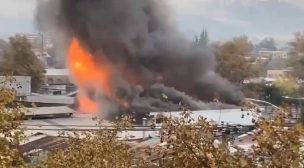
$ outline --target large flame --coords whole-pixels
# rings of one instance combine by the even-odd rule
[[[79,90],[78,98],[79,100],[79,112],[87,112],[93,113],[97,112],[99,108],[98,109],[99,104],[97,104],[95,100],[87,94],[89,89],[95,91],[97,90],[102,92],[106,96],[111,96],[112,89],[111,86],[110,77],[111,71],[109,65],[104,62],[100,62],[100,60],[95,60],[93,56],[83,48],[77,38],[73,38],[71,42],[70,47],[68,51],[68,66],[72,75],[73,79],[77,85]]]
[[[97,102],[89,98],[83,90],[79,90],[78,95],[79,104],[79,108],[78,110],[79,112],[88,113],[94,113],[98,112],[98,106]]]

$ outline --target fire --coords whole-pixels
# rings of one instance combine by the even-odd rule
[[[128,102],[124,100],[121,102],[121,106],[125,108],[129,108],[130,106]]]
[[[84,91],[80,91],[78,94],[79,104],[79,109],[77,109],[81,112],[85,112],[96,113],[98,110],[98,105],[95,101],[91,99],[84,93],[82,92]]]
[[[96,91],[100,91],[106,96],[110,97],[112,92],[111,84],[110,80],[111,72],[110,65],[105,62],[97,62],[101,60],[96,60],[87,50],[82,47],[77,38],[73,38],[70,45],[68,52],[68,66],[70,70],[72,76],[74,80],[78,86],[79,92],[78,96],[80,108],[79,109],[80,112],[98,112],[98,105],[95,100],[89,97],[86,93],[87,89],[90,89]]]

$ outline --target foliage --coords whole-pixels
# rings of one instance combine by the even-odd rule
[[[183,111],[180,118],[176,118],[170,117],[166,119],[162,129],[163,145],[155,147],[147,148],[144,153],[138,153],[128,142],[116,139],[131,126],[132,118],[126,116],[122,117],[121,121],[114,124],[114,129],[106,129],[102,127],[93,132],[80,133],[76,131],[72,133],[66,133],[64,136],[68,135],[66,149],[52,151],[45,160],[31,167],[41,168],[54,167],[60,168],[67,167],[73,167],[77,168],[88,167],[115,167],[119,168],[130,167],[159,167],[193,168],[197,167],[216,168],[218,167],[229,168],[241,167],[239,168],[278,167],[286,168],[288,167],[299,168],[303,166],[304,159],[300,139],[303,135],[302,127],[296,126],[288,128],[284,127],[284,116],[281,111],[275,112],[278,114],[273,121],[262,119],[256,123],[256,130],[254,139],[256,143],[249,151],[245,151],[232,145],[230,139],[223,137],[222,142],[218,141],[213,132],[215,125],[201,116],[196,123],[191,116],[191,111],[186,107],[182,107]],[[4,96],[1,97],[1,131],[7,138],[1,138],[0,151],[0,159],[1,167],[26,167],[16,148],[24,136],[22,132],[21,124],[19,119],[22,115],[22,111],[18,107],[14,108],[8,108],[4,105],[12,102],[14,93],[9,90],[1,90]],[[151,155],[156,155],[158,159],[149,160]],[[8,112],[9,109],[14,110],[14,113]]]
[[[194,40],[195,45],[199,46],[206,47],[209,42],[208,33],[206,29],[203,29],[200,35],[198,36],[200,37],[196,36],[195,37],[195,42]]]
[[[242,150],[235,153],[231,153],[227,144],[227,143],[218,144],[217,146],[215,137],[213,133],[213,128],[215,127],[211,123],[207,122],[205,118],[200,118],[198,122],[193,122],[193,120],[190,116],[191,112],[185,109],[181,118],[170,118],[166,121],[166,125],[165,130],[163,136],[166,136],[166,144],[159,151],[161,158],[159,164],[160,167],[193,168],[191,167],[208,167],[212,168],[219,167],[251,167],[252,163]]]
[[[265,100],[276,105],[282,105],[283,99],[284,96],[297,97],[303,95],[303,86],[298,85],[294,80],[292,77],[291,80],[285,79],[279,79],[278,81],[274,82],[274,84],[270,86],[266,86],[265,89],[265,97],[263,98],[267,99]]]
[[[44,76],[45,70],[43,65],[35,55],[32,50],[30,42],[23,36],[17,35],[15,36],[10,38],[10,46],[11,46],[4,54],[4,58],[1,64],[1,69],[0,69],[3,74],[9,74],[23,76],[31,76],[32,86],[32,90],[35,91],[43,84],[44,80]]]
[[[282,95],[285,96],[289,96],[293,95],[298,91],[299,87],[299,86],[296,80],[292,77],[287,76],[285,77],[280,78],[274,82],[275,87],[276,87],[280,90]]]
[[[299,87],[297,91],[297,94],[291,96],[304,97],[304,86],[300,84],[299,83]]]
[[[266,85],[263,83],[248,83],[250,84],[246,84],[242,86],[242,92],[243,92],[245,97],[249,98],[260,99],[265,99],[265,95]]]
[[[285,58],[281,58],[279,57],[277,58],[270,58],[269,62],[268,60],[267,63],[267,69],[272,70],[288,69],[289,68],[288,61],[287,62]]]
[[[276,51],[277,49],[275,41],[273,38],[266,38],[262,40],[256,47],[259,49],[266,49],[272,51]]]
[[[4,51],[8,49],[9,48],[9,44],[5,41],[2,39],[0,39],[0,57],[2,58]]]
[[[304,56],[292,56],[291,59],[292,64],[293,68],[293,72],[294,76],[299,78],[304,79]]]
[[[14,103],[16,93],[12,90],[4,87],[7,81],[1,81],[0,94],[0,151],[0,167],[4,168],[19,167],[25,166],[23,160],[18,151],[18,146],[24,138],[23,128],[21,126],[21,120],[23,115],[23,111],[22,107]]]
[[[265,77],[267,75],[267,71],[268,67],[267,63],[254,63],[256,64],[252,64],[251,67],[252,72],[255,76],[260,77]]]
[[[265,120],[261,120],[258,124],[258,128],[261,128],[256,134],[255,138],[257,142],[257,146],[254,146],[252,156],[253,160],[257,160],[257,166],[261,165],[264,167],[275,167],[290,168],[288,167],[299,168],[304,165],[303,150],[301,150],[301,145],[303,145],[300,141],[302,130],[301,126],[288,127],[284,127],[284,113],[276,117],[274,121]]]
[[[300,121],[302,125],[303,128],[304,126],[304,108],[302,106],[300,113],[301,111],[300,117]]]
[[[251,65],[250,65],[248,60],[245,57],[249,55],[249,53],[252,49],[252,45],[248,40],[247,36],[243,36],[241,37],[235,38],[231,41],[229,41],[220,46],[216,49],[215,54],[217,62],[217,66],[216,68],[217,72],[230,81],[236,83],[240,83],[245,79],[254,75],[251,69]]]
[[[290,42],[290,46],[292,47],[291,54],[295,55],[300,54],[300,55],[304,53],[304,33],[300,32],[298,32],[294,34],[294,39],[295,37],[294,41]]]
[[[293,72],[295,77],[299,78],[304,79],[304,42],[304,33],[303,33],[297,32],[299,33],[295,33],[295,37],[294,41],[290,43],[291,49],[290,55],[291,55],[289,62],[291,67],[293,67]]]
[[[165,144],[158,150],[160,154],[159,167],[168,167],[187,168],[198,167],[215,168],[220,167],[229,168],[242,167],[246,168],[271,167],[276,167],[289,168],[287,167],[299,168],[304,165],[303,151],[300,150],[301,146],[300,139],[302,132],[302,128],[299,126],[284,128],[284,119],[281,111],[277,112],[277,116],[274,121],[271,121],[263,119],[256,123],[257,128],[254,137],[256,143],[249,151],[245,151],[239,148],[235,147],[236,151],[231,150],[232,145],[226,140],[224,138],[222,143],[217,142],[213,132],[213,125],[205,119],[201,117],[196,123],[190,116],[191,112],[186,109],[185,108],[180,119],[169,117],[165,124],[163,134],[166,138]]]
[[[94,167],[98,168],[101,167],[110,168],[115,167],[119,168],[136,166],[137,167],[146,167],[143,159],[135,157],[135,151],[131,149],[131,146],[125,142],[119,141],[116,136],[127,128],[130,127],[131,119],[130,117],[124,116],[121,121],[115,124],[113,130],[102,129],[101,127],[95,132],[80,133],[74,132],[73,134],[69,134],[68,144],[68,148],[64,150],[60,150],[56,151],[49,156],[47,160],[37,167],[47,167],[51,168],[55,167],[59,168],[74,167],[72,168]]]
[[[114,123],[113,129],[106,129],[101,126],[96,131],[79,133],[76,129],[73,133],[65,133],[64,136],[68,135],[66,149],[53,151],[48,155],[46,160],[30,167],[44,168],[53,167],[61,168],[70,167],[80,168],[85,167],[114,167],[118,168],[133,167],[160,167],[193,168],[197,167],[216,168],[233,168],[237,167],[244,168],[256,168],[263,167],[268,168],[275,167],[290,168],[288,167],[298,168],[303,167],[304,163],[302,145],[300,139],[303,135],[302,127],[296,126],[286,128],[284,125],[284,111],[276,111],[277,117],[271,121],[262,118],[256,124],[256,128],[254,139],[256,143],[248,152],[234,146],[231,143],[229,138],[222,137],[222,142],[218,141],[213,132],[215,126],[213,122],[208,122],[205,118],[201,117],[196,122],[191,116],[191,111],[186,107],[181,107],[183,111],[180,118],[176,118],[170,117],[166,119],[162,129],[163,144],[156,147],[147,148],[145,153],[139,153],[129,144],[124,139],[121,133],[133,126],[131,124],[132,118],[127,116],[122,117],[119,122]],[[0,166],[4,168],[9,167],[29,167],[24,162],[18,151],[19,142],[24,139],[23,129],[21,126],[21,118],[23,114],[23,109],[18,105],[14,103],[15,92],[2,87],[0,90],[0,129],[1,133],[0,144]],[[157,155],[156,161],[149,160],[151,155]],[[249,111],[252,107],[247,108]]]
[[[265,100],[273,104],[277,105],[281,105],[282,103],[282,96],[284,96],[279,88],[278,88],[274,85],[270,86],[266,86],[265,93]]]

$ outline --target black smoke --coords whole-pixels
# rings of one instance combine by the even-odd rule
[[[165,105],[157,100],[155,95],[151,96],[151,92],[155,94],[165,93],[189,104],[196,108],[202,108],[202,102],[194,100],[211,101],[217,94],[223,102],[237,104],[242,98],[240,91],[226,80],[222,78],[214,72],[215,62],[213,55],[207,48],[195,46],[179,32],[165,0],[52,0],[40,2],[37,9],[37,21],[39,28],[53,33],[56,39],[56,35],[64,35],[65,40],[76,36],[91,54],[95,56],[97,62],[101,59],[106,60],[112,63],[116,72],[115,76],[112,81],[116,92],[128,98],[132,104],[140,106],[145,106],[147,110],[158,110],[151,106],[151,102],[166,109],[170,104]],[[147,96],[140,100],[139,92],[134,86],[140,86],[143,92],[150,92],[150,94],[142,93]],[[179,94],[183,92],[191,96]],[[155,85],[157,83],[161,85]]]

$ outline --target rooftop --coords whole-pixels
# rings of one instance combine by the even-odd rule
[[[206,110],[192,111],[191,117],[194,119],[194,122],[198,120],[200,118],[198,117],[203,117],[207,118],[208,121],[212,121],[225,124],[236,125],[244,125],[242,126],[255,125],[252,121],[253,119],[256,120],[258,119],[258,115],[255,113],[248,111],[241,111],[241,109],[220,109],[218,110]],[[160,114],[165,116],[167,117],[171,116],[176,117],[180,117],[181,112],[179,111],[175,111],[177,112],[151,112],[150,115],[154,115],[155,116]]]
[[[67,69],[46,69],[46,76],[69,76],[69,70]]]
[[[28,111],[25,114],[25,116],[30,117],[38,117],[59,115],[69,115],[69,116],[76,112],[72,109],[66,106],[56,106],[54,107],[43,107],[27,108]]]
[[[33,94],[29,96],[26,96],[25,100],[22,101],[26,102],[39,103],[62,104],[70,105],[74,103],[74,99],[75,98],[66,96],[58,95],[53,95],[37,94]]]

